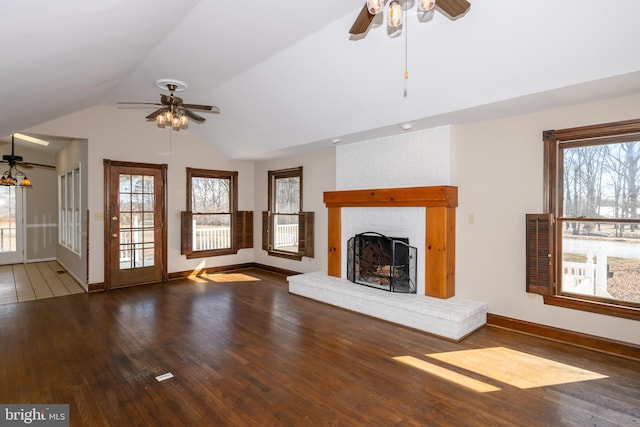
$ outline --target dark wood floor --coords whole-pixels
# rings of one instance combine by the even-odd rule
[[[0,306],[0,403],[69,403],[72,425],[152,426],[253,426],[442,426],[540,426],[640,426],[640,363],[494,328],[485,328],[458,344],[289,294],[283,278],[253,269],[243,274],[214,276],[209,280],[188,280],[92,294],[83,294]],[[447,357],[469,350],[467,360],[477,368],[460,367]],[[555,384],[544,383],[548,378],[559,379],[574,371],[567,381]],[[171,371],[175,377],[159,383],[154,377]],[[504,351],[507,356],[503,360],[491,358]],[[473,388],[482,383],[488,388]]]

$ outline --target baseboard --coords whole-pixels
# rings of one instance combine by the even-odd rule
[[[255,268],[287,276],[301,274],[301,273],[294,271],[280,268],[252,262],[247,263],[204,268],[203,269],[187,271],[175,272],[169,273],[169,280],[201,276],[211,274]]]
[[[487,325],[518,332],[563,343],[629,359],[640,361],[640,346],[634,344],[595,336],[520,320],[489,313],[487,315]]]
[[[302,274],[301,272],[285,269],[268,265],[257,263],[251,263],[253,264],[251,268],[256,268],[260,269],[274,273],[286,276],[290,276]]]
[[[202,276],[209,274],[213,274],[233,271],[244,270],[254,268],[263,270],[277,274],[288,276],[302,274],[299,272],[280,268],[253,262],[248,263],[237,264],[213,267],[209,267],[201,269],[188,271],[174,272],[168,274],[168,279],[171,280]],[[95,292],[105,290],[105,282],[99,283],[92,283],[88,285],[88,292]]]
[[[26,259],[24,262],[24,264],[33,263],[48,262],[52,261],[56,261],[58,260],[54,257],[47,257],[49,258],[30,259]]]
[[[105,283],[103,282],[99,282],[101,283],[92,283],[88,285],[88,292],[92,292],[103,291],[105,290]]]

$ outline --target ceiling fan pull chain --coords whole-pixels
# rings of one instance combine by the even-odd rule
[[[405,20],[404,24],[405,38],[405,61],[404,84],[404,91],[403,93],[404,97],[407,97],[407,82],[409,77],[408,64],[408,22],[409,20],[407,16],[407,2],[404,3],[405,11]]]

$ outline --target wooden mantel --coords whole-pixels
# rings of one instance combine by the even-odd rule
[[[446,299],[455,295],[455,209],[458,204],[457,187],[447,186],[429,186],[427,187],[412,187],[324,192],[324,202],[328,209],[328,275],[340,278],[342,261],[341,246],[341,208],[346,207],[425,207],[426,238],[425,245],[425,295]]]

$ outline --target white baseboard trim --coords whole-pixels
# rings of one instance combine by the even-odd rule
[[[34,259],[28,259],[24,261],[25,265],[27,263],[34,263],[43,262],[56,261],[56,258],[54,257],[50,258],[46,258]]]

